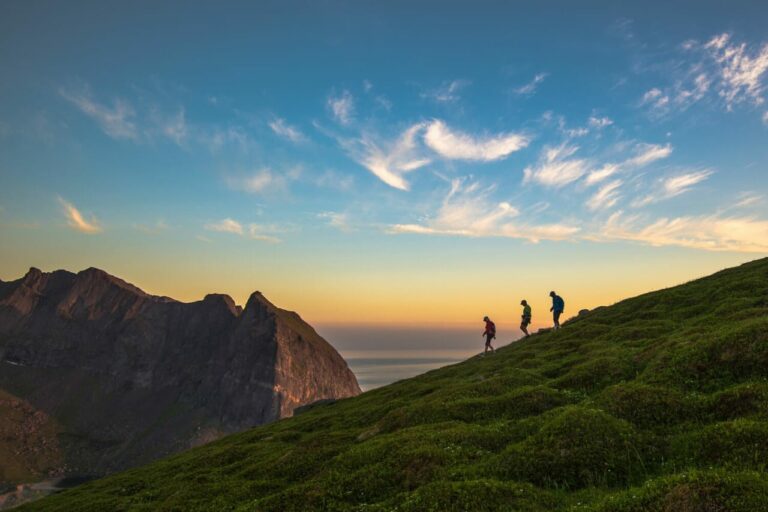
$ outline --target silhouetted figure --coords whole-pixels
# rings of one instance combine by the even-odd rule
[[[496,336],[496,328],[494,323],[486,315],[483,320],[485,321],[485,329],[482,335],[486,337],[485,349],[484,354],[487,353],[489,348],[490,348],[492,352],[496,352],[493,346],[492,348],[491,342]]]
[[[532,313],[531,308],[528,304],[526,300],[522,300],[520,304],[523,306],[522,319],[520,329],[524,332],[526,337],[530,336],[530,335],[527,329],[528,325],[530,325],[532,318]]]
[[[555,291],[551,291],[549,295],[552,297],[552,307],[549,311],[553,312],[554,325],[554,329],[559,329],[560,325],[559,320],[561,315],[564,311],[564,300],[560,296],[555,293]]]

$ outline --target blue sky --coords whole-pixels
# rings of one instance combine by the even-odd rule
[[[592,306],[765,255],[768,250],[768,32],[768,6],[753,2],[645,2],[630,6],[597,2],[253,2],[198,5],[194,3],[3,2],[0,13],[0,279],[16,278],[32,263],[45,268],[101,266],[156,292],[191,300],[218,289],[241,301],[255,288],[320,322],[405,322],[423,316],[433,322],[475,319],[491,303],[512,318],[520,294],[540,293],[540,310],[551,287],[564,286],[577,306]]]

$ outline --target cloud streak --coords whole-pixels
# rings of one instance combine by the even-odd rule
[[[353,119],[355,110],[354,99],[349,90],[344,90],[338,95],[330,95],[327,101],[327,105],[334,119],[342,125],[350,125]]]
[[[458,131],[452,130],[442,120],[434,120],[427,125],[424,140],[428,147],[443,157],[448,159],[486,161],[502,160],[512,153],[527,147],[530,141],[528,136],[517,133],[502,133],[484,137],[474,136]]]
[[[526,84],[512,90],[516,94],[524,96],[529,96],[535,93],[538,87],[547,77],[549,73],[539,73],[534,76],[532,80]]]
[[[60,197],[59,196],[58,201],[63,209],[69,227],[77,231],[88,234],[94,234],[101,233],[103,230],[98,220],[92,215],[90,219],[86,219],[80,211],[71,203]]]
[[[662,179],[654,192],[639,200],[633,203],[633,206],[640,207],[674,197],[687,192],[695,185],[705,180],[714,173],[711,169],[701,170],[668,177]]]
[[[108,136],[115,139],[129,139],[134,140],[138,138],[138,133],[135,122],[135,111],[129,103],[120,99],[115,99],[111,107],[97,102],[85,88],[79,91],[61,88],[58,92],[62,97],[73,104],[82,112],[95,121]]]
[[[450,190],[433,218],[419,224],[398,224],[390,226],[389,233],[396,234],[443,235],[473,237],[503,237],[525,239],[532,242],[543,240],[562,240],[570,238],[579,231],[578,227],[565,224],[532,225],[514,221],[520,214],[519,210],[506,201],[495,202],[490,198],[496,187],[481,187],[479,183],[457,178],[452,180]]]
[[[637,216],[626,217],[622,212],[616,212],[609,218],[595,239],[610,240],[616,239],[640,242],[654,246],[677,246],[712,251],[723,251],[768,253],[768,221],[748,217],[712,215],[700,216],[686,216],[671,218],[661,218],[646,224]]]
[[[300,143],[305,141],[306,139],[305,135],[297,128],[288,124],[283,118],[276,118],[269,123],[269,126],[272,131],[279,136],[295,143]]]

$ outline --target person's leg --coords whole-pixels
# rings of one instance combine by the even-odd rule
[[[523,321],[520,326],[520,328],[524,333],[527,338],[529,335],[527,328],[528,323],[525,321]]]
[[[560,324],[559,320],[562,312],[561,311],[558,311],[554,312],[554,319],[555,329],[559,329],[560,328]]]
[[[492,353],[495,350],[491,343],[493,338],[491,334],[487,335],[486,346],[486,347],[491,349]]]

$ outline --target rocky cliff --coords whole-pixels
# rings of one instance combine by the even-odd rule
[[[199,302],[184,303],[165,297],[153,296],[94,267],[76,274],[65,271],[45,273],[33,268],[20,280],[0,283],[0,395],[20,419],[2,427],[3,438],[0,442],[0,483],[8,484],[31,479],[63,475],[100,475],[140,464],[240,430],[291,415],[296,407],[322,399],[348,397],[360,393],[357,381],[340,354],[295,313],[279,309],[258,292],[253,293],[243,309],[226,295],[209,295]],[[41,443],[28,443],[37,436],[45,440],[45,449],[32,450]],[[13,432],[13,425],[24,425]]]

